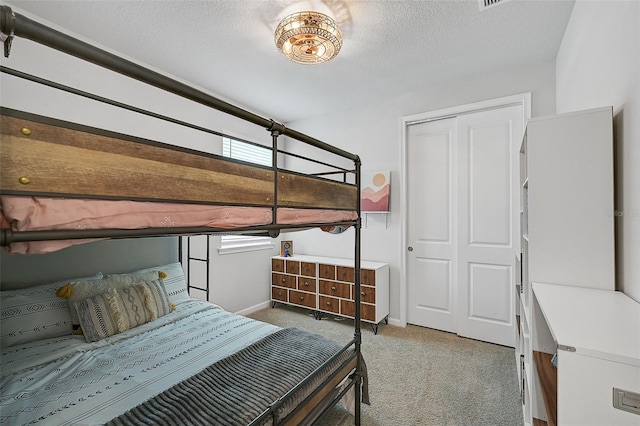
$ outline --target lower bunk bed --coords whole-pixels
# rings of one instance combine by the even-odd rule
[[[101,424],[233,425],[312,424],[326,408],[341,400],[353,411],[355,387],[361,382],[354,375],[359,357],[352,342],[345,345],[296,328],[282,328],[228,312],[214,304],[189,298],[180,263],[175,263],[128,274],[92,277],[0,292],[2,307],[2,368],[0,384],[0,424],[84,425]],[[363,401],[368,403],[366,373],[364,369]],[[83,335],[72,329],[80,325]]]

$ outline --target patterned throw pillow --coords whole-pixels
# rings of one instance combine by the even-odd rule
[[[57,290],[56,295],[61,298],[68,299],[72,302],[82,300],[107,292],[111,289],[118,289],[127,287],[136,283],[152,281],[158,279],[160,275],[165,276],[159,271],[154,269],[144,272],[136,272],[128,274],[111,275],[99,281],[83,280],[76,280],[68,283]],[[73,330],[77,330],[80,326],[78,314],[74,303],[69,303],[69,308]]]
[[[70,280],[66,280],[40,285],[22,289],[0,291],[0,345],[4,348],[43,339],[64,336],[72,333],[72,322],[67,301],[56,297],[56,290]],[[95,276],[81,279],[93,282],[103,279],[102,273]]]
[[[118,289],[111,289],[107,292],[103,293],[72,303],[76,308],[83,333],[87,342],[93,342],[117,334],[146,323],[171,312],[172,308],[163,285],[157,280],[146,283],[141,283]]]
[[[153,319],[161,317],[170,313],[175,308],[170,301],[164,286],[158,279],[139,286],[142,287],[145,294],[145,298],[146,306],[152,314]]]
[[[110,298],[106,296],[109,293],[103,293],[80,301],[70,302],[74,307],[77,313],[83,332],[86,341],[89,342],[97,341],[118,333],[118,328],[117,321],[110,308]]]

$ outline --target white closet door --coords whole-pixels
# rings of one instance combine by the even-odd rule
[[[518,233],[518,150],[523,131],[523,111],[520,105],[462,115],[458,117],[409,125],[407,130],[408,208],[407,299],[408,303],[407,318],[409,323],[451,332],[467,337],[513,347],[515,334],[513,306],[515,237]]]
[[[520,105],[460,116],[458,120],[458,223],[457,243],[458,265],[458,335],[513,347],[515,334],[514,313],[514,272],[515,237],[518,231],[519,180],[517,167],[519,147],[523,133],[523,111]]]
[[[456,180],[455,169],[456,147],[456,118],[411,125],[408,129],[407,152],[409,174],[408,185],[409,222],[408,227],[408,240],[410,244],[407,267],[408,279],[408,322],[445,331],[456,332],[456,225]]]

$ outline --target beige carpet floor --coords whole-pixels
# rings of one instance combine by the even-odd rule
[[[411,325],[405,328],[381,325],[376,336],[368,324],[363,324],[362,341],[362,352],[368,368],[371,405],[363,405],[361,425],[366,426],[423,426],[458,425],[481,426],[497,425],[514,426],[523,424],[520,402],[514,349],[459,337],[453,334]],[[318,321],[308,311],[284,305],[278,305],[275,309],[267,308],[248,316],[283,327],[296,327],[312,331],[344,343],[348,342],[353,336],[353,321],[329,317]],[[320,423],[324,426],[341,426],[354,424],[353,416],[337,405]]]

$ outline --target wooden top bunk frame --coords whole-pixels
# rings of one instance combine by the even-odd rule
[[[0,9],[0,27],[5,57],[9,57],[13,37],[25,38],[261,127],[271,132],[273,167],[261,167],[223,157],[3,108],[2,121],[0,195],[94,199],[269,208],[272,212],[272,223],[229,228],[203,227],[16,231],[4,228],[0,232],[0,245],[5,246],[15,242],[108,238],[120,238],[221,233],[238,233],[276,236],[283,230],[341,226],[354,228],[355,306],[355,325],[354,338],[345,348],[353,345],[357,356],[353,385],[355,392],[355,422],[360,425],[360,408],[362,375],[361,342],[360,268],[361,258],[360,186],[361,164],[358,156],[291,129],[280,123],[252,113],[195,88],[67,35],[24,16],[3,5]],[[144,115],[220,136],[225,136],[213,130],[144,110],[2,66],[1,72]],[[335,222],[323,222],[283,224],[278,221],[280,208],[341,210],[354,212],[354,218]],[[341,158],[353,161],[353,170],[280,150],[278,146],[279,136],[285,136]],[[307,174],[278,168],[278,154],[291,155],[331,169],[326,172]],[[76,168],[71,157],[89,148],[98,160],[90,167]],[[112,178],[107,167],[117,161],[126,163],[124,169],[133,172],[105,182],[105,178]],[[145,184],[141,186],[138,172],[143,169],[146,161],[162,164],[162,169],[145,175]],[[15,175],[28,163],[41,179]],[[20,123],[27,120],[34,129],[22,130]],[[88,175],[81,185],[71,179]],[[35,129],[42,138],[30,138],[30,132]],[[158,187],[162,188],[162,194],[153,191]],[[335,180],[335,175],[343,177],[342,181]],[[179,177],[168,180],[165,175]]]

